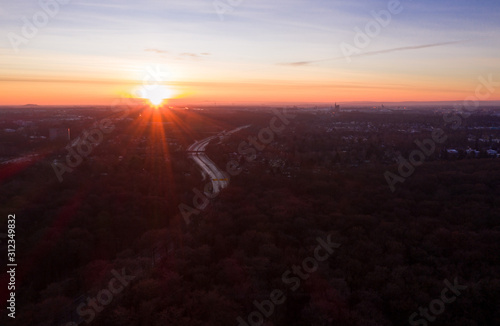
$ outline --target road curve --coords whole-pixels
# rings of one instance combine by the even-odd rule
[[[210,194],[212,197],[218,195],[222,189],[226,188],[229,184],[230,176],[226,173],[217,167],[215,163],[209,159],[205,152],[206,146],[213,140],[233,133],[245,128],[249,127],[249,125],[240,127],[228,132],[223,131],[217,135],[213,136],[197,141],[188,147],[187,151],[188,153],[188,157],[194,160],[194,161],[199,167],[203,173],[209,177],[212,184],[212,193]]]

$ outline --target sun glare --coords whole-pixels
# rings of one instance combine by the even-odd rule
[[[148,100],[152,105],[157,106],[161,105],[164,101],[170,99],[173,95],[173,91],[169,88],[163,85],[152,85],[148,86],[144,93],[144,98]]]

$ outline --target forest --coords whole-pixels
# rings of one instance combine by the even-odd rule
[[[0,165],[0,223],[5,231],[8,214],[17,214],[18,308],[15,325],[279,325],[349,326],[416,325],[492,326],[500,324],[500,161],[484,153],[497,149],[498,118],[479,114],[468,118],[467,123],[456,130],[445,124],[440,113],[417,114],[313,113],[297,111],[290,123],[250,161],[238,152],[238,145],[267,126],[274,113],[266,110],[203,111],[179,110],[161,116],[143,111],[134,112],[129,119],[113,120],[116,128],[62,183],[55,177],[51,163],[65,155],[64,144],[44,142],[36,146],[43,157],[25,166]],[[244,125],[250,127],[209,144],[206,155],[222,169],[232,159],[239,163],[242,173],[230,178],[230,184],[188,225],[179,212],[179,204],[192,202],[193,188],[203,189],[206,180],[183,150],[196,140]],[[433,128],[443,128],[449,139],[392,193],[384,177],[385,171],[397,169],[397,155],[406,156],[415,148],[414,140],[428,137]],[[449,148],[465,151],[469,147],[483,154],[477,156],[447,155]]]

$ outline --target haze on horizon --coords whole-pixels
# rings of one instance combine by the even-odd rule
[[[0,26],[2,33],[0,40],[0,105],[22,105],[28,103],[43,105],[111,105],[115,99],[122,97],[137,97],[137,89],[153,78],[166,89],[159,95],[192,102],[259,102],[448,101],[462,100],[475,91],[479,83],[478,77],[491,75],[495,83],[500,82],[500,35],[499,2],[492,0],[472,2],[462,0],[428,1],[393,0],[329,1],[323,0],[233,1],[231,6],[226,0],[156,1],[95,1],[79,0],[55,2],[48,0],[47,21],[30,34],[22,33],[27,21],[31,23],[44,10],[38,1],[29,0],[21,2],[3,2],[0,6]],[[356,48],[355,35],[375,20],[373,12],[387,11],[390,6],[395,9],[391,15],[369,39],[369,44]],[[348,60],[345,56],[346,44],[355,48]],[[500,93],[494,93],[487,100],[500,101]]]

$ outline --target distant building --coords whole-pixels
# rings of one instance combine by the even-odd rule
[[[71,140],[70,133],[70,128],[50,128],[49,131],[49,139],[51,140],[62,139]]]
[[[470,148],[466,150],[467,155],[470,157],[477,157],[475,158],[479,157],[480,151],[471,149]]]
[[[498,157],[498,152],[496,150],[490,149],[486,151],[488,156],[493,157]]]
[[[332,108],[331,106],[331,111],[332,113],[336,113],[340,112],[340,104],[339,106],[336,102]]]

